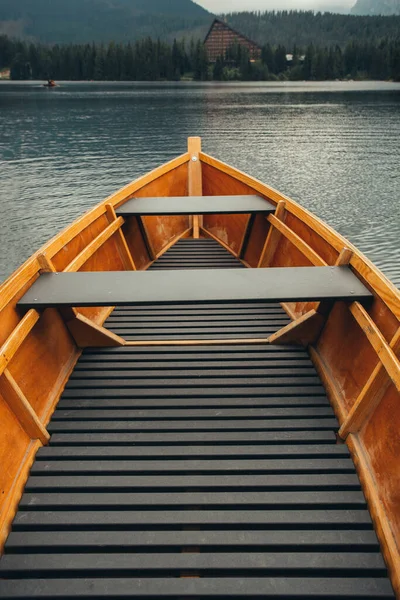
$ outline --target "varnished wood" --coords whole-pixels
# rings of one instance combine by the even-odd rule
[[[366,451],[356,434],[350,434],[347,438],[346,442],[351,452],[363,489],[378,537],[381,543],[381,548],[390,573],[392,585],[396,594],[396,598],[400,598],[400,550],[389,521],[383,507],[376,481],[373,474]]]
[[[252,193],[258,193],[276,204],[283,200],[286,204],[286,210],[297,217],[309,227],[311,231],[322,238],[339,253],[345,246],[354,253],[350,263],[358,274],[380,295],[390,310],[400,319],[400,291],[364,256],[347,240],[309,211],[291,199],[271,187],[231,166],[202,152],[199,157],[203,163],[211,166],[225,173],[230,177],[248,186]]]
[[[325,317],[314,310],[311,310],[300,318],[281,329],[277,332],[269,337],[269,344],[298,344],[306,347],[316,341],[325,323]]]
[[[350,306],[350,311],[364,332],[372,346],[378,355],[383,366],[386,370],[397,389],[400,393],[400,363],[393,350],[386,341],[376,325],[367,312],[357,301]]]
[[[162,250],[157,253],[156,258],[157,259],[161,257],[164,254],[174,245],[181,239],[188,238],[192,231],[192,228],[188,228],[183,232],[179,234],[165,246]]]
[[[11,523],[17,511],[19,501],[23,493],[26,482],[29,476],[30,471],[36,455],[42,444],[38,439],[29,443],[22,461],[17,466],[15,477],[10,491],[2,503],[2,509],[0,512],[0,557],[3,551],[4,546],[11,529]]]
[[[226,244],[216,236],[208,230],[201,227],[200,231],[203,236],[207,238],[213,239],[216,241],[224,248],[234,256],[238,259],[238,254],[228,245]]]
[[[151,260],[155,260],[156,258],[156,252],[155,252],[153,244],[151,240],[147,226],[143,218],[137,216],[137,220],[139,227],[141,233],[145,244],[149,255]]]
[[[120,217],[114,221],[100,234],[77,256],[74,259],[64,270],[66,272],[72,272],[79,271],[81,267],[85,264],[106,241],[118,231],[124,222],[123,218]]]
[[[275,228],[282,234],[292,243],[296,246],[304,256],[306,256],[309,261],[316,266],[327,266],[327,263],[303,240],[288,227],[277,217],[273,215],[269,215],[268,219],[272,226]]]
[[[321,336],[310,351],[342,425],[341,434],[353,440],[353,426],[359,433],[359,439],[370,476],[365,485],[367,492],[377,485],[383,527],[375,520],[393,581],[398,581],[399,565],[390,540],[399,536],[399,511],[395,501],[396,476],[388,480],[389,465],[385,464],[390,458],[392,471],[397,452],[391,416],[397,415],[396,390],[391,380],[398,382],[398,346],[394,345],[400,324],[400,293],[359,251],[331,228],[295,202],[262,183],[199,151],[199,165],[202,169],[202,183],[205,194],[257,194],[276,204],[283,202],[290,240],[271,226],[268,236],[274,231],[280,234],[274,250],[265,239],[266,229],[259,228],[251,235],[252,253],[250,263],[255,266],[262,247],[266,266],[290,266],[308,264],[305,255],[312,263],[316,255],[327,264],[350,264],[351,270],[372,290],[375,300],[361,320],[367,335],[363,334],[345,304],[326,314],[326,325]],[[114,194],[70,226],[35,254],[1,286],[0,307],[1,342],[0,363],[2,370],[10,368],[14,380],[44,424],[54,408],[79,353],[64,324],[55,311],[45,311],[41,317],[32,310],[22,317],[16,308],[17,301],[39,276],[40,271],[62,270],[106,230],[110,221],[114,222],[112,211],[131,197],[189,195],[190,154],[186,153]],[[0,545],[5,540],[4,530],[8,532],[13,512],[22,490],[18,473],[28,473],[26,457],[35,456],[25,432],[20,428],[21,443],[17,457],[19,472],[11,462],[1,464],[10,474],[11,487],[6,500],[0,497]],[[202,235],[217,240],[235,256],[239,252],[245,224],[242,217],[228,220],[209,219],[210,227],[199,228]],[[187,233],[189,224],[177,219],[164,228],[162,221],[149,219],[146,223],[155,258],[176,239]],[[123,259],[116,233],[92,255],[85,268],[89,270],[120,269]],[[151,264],[133,221],[124,224],[127,246],[138,268],[145,269]],[[289,315],[295,319],[310,311],[309,303],[284,305]],[[99,324],[110,310],[81,309]],[[28,371],[44,368],[40,381]],[[8,426],[12,427],[12,415],[10,411]],[[390,444],[383,441],[390,435]],[[253,343],[267,343],[258,339]],[[155,343],[164,346],[166,341]],[[76,319],[76,312],[69,317]]]
[[[310,356],[320,378],[324,386],[331,404],[340,423],[344,421],[346,414],[343,407],[343,403],[341,394],[336,384],[329,371],[329,367],[326,365],[321,357],[311,345],[309,348]]]
[[[40,270],[39,272],[42,273],[57,272],[57,271],[54,265],[49,257],[44,253],[40,253],[37,258]]]
[[[269,342],[268,338],[251,338],[245,339],[241,339],[199,340],[162,340],[140,341],[129,341],[125,342],[125,346],[139,347],[152,346],[150,347],[165,346],[208,346],[219,345],[223,346],[252,345],[259,345],[268,344]]]
[[[34,309],[30,309],[23,317],[7,340],[0,349],[0,377],[24,341],[38,321],[40,317],[40,313]]]
[[[38,440],[43,444],[47,444],[50,438],[49,434],[46,430],[27,399],[12,376],[10,372],[6,369],[0,378],[0,393],[5,400],[25,431],[32,440]]]
[[[197,137],[190,137],[188,140],[188,153],[190,157],[188,171],[188,188],[189,196],[202,196],[202,176],[201,163],[199,157],[201,150],[201,138]],[[193,238],[198,239],[199,237],[200,219],[200,215],[193,215]]]
[[[259,260],[258,268],[267,267],[269,266],[272,260],[278,244],[281,235],[279,231],[275,228],[271,227],[269,231],[265,242],[264,247]],[[278,200],[277,206],[275,214],[275,218],[283,222],[284,216],[285,215],[286,201],[284,200]]]
[[[121,227],[119,227],[116,232],[117,244],[121,259],[123,263],[126,270],[131,270],[135,271],[136,267],[131,254],[128,247],[126,240]],[[115,210],[112,204],[106,204],[106,212],[110,222],[111,223],[118,221],[117,214],[116,216]]]
[[[350,264],[351,259],[353,255],[353,251],[350,249],[346,247],[344,247],[341,251],[335,263],[335,266],[342,266]]]
[[[78,314],[75,318],[67,322],[67,326],[79,348],[96,347],[116,347],[125,345],[124,340],[120,337],[109,331],[103,327],[97,325],[82,315]]]
[[[388,388],[391,380],[382,362],[379,362],[372,373],[341,427],[339,431],[340,436],[345,439],[349,433],[355,433],[359,431],[378,405]],[[396,356],[400,350],[400,328],[391,342],[390,347]]]

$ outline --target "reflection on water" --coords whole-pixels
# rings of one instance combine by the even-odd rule
[[[400,85],[367,83],[295,84],[98,84],[66,83],[53,90],[41,88],[37,83],[19,83],[0,82],[0,234],[1,238],[0,279],[8,275],[39,246],[84,211],[132,179],[183,152],[189,135],[202,135],[205,151],[255,176],[292,197],[324,219],[364,251],[396,284],[400,285],[400,169]]]

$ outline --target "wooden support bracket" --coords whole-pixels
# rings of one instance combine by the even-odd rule
[[[188,171],[188,196],[202,196],[202,169],[200,160],[201,146],[201,137],[188,137],[188,144],[189,162]],[[192,219],[193,225],[193,238],[198,239],[200,236],[201,217],[198,215],[193,215]]]
[[[82,315],[80,314],[76,314],[72,319],[66,319],[66,324],[71,334],[79,348],[96,347],[117,347],[124,346],[126,343],[124,339],[117,335],[109,331],[105,328],[96,324]],[[61,312],[65,318],[66,314],[63,308]]]
[[[381,401],[392,381],[383,363],[380,361],[373,371],[347,416],[340,429],[339,434],[342,439],[346,439],[349,434],[358,432],[368,420]],[[390,344],[391,349],[396,356],[400,350],[400,329],[398,329]]]
[[[7,368],[3,373],[0,379],[0,392],[12,412],[18,420],[21,426],[27,434],[33,440],[39,440],[44,445],[48,444],[50,438],[49,434],[29,402]]]
[[[139,228],[141,234],[148,253],[151,260],[153,262],[156,258],[156,253],[152,244],[148,231],[146,224],[143,219],[142,217],[138,216],[136,217]]]
[[[312,309],[291,323],[274,334],[269,339],[271,344],[299,344],[307,347],[317,341],[325,325],[328,316],[333,306],[333,302],[328,300],[318,303],[315,309]],[[341,266],[349,263],[353,253],[344,247],[335,263],[335,266]],[[316,264],[322,266],[327,264],[319,256]],[[287,303],[282,305],[286,309]]]
[[[116,241],[119,253],[124,266],[125,270],[130,270],[137,271],[136,266],[134,262],[121,227],[120,226],[116,232]],[[106,212],[110,223],[117,222],[118,220],[113,204],[106,204]]]
[[[271,264],[281,236],[281,233],[271,225],[258,263],[258,268],[267,267]],[[285,214],[285,210],[286,202],[282,200],[278,202],[274,217],[279,220],[283,220]]]
[[[42,253],[37,256],[37,258],[40,269],[39,273],[57,272],[51,260],[46,254]]]
[[[314,310],[311,310],[307,313],[269,337],[269,344],[280,345],[291,344],[307,346],[315,342],[318,338],[325,324],[326,319],[323,315]]]
[[[242,259],[245,255],[251,235],[257,214],[253,213],[253,214],[249,215],[244,232],[238,253],[238,258]]]

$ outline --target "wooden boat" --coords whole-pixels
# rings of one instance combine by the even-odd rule
[[[39,250],[1,286],[0,419],[0,541],[4,554],[0,562],[0,598],[387,598],[400,597],[400,325],[400,292],[350,243],[300,205],[257,180],[202,152],[199,138],[190,138],[188,152],[126,186],[88,212]]]

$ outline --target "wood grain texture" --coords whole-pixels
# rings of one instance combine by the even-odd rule
[[[32,308],[24,315],[9,337],[0,349],[0,377],[9,363],[17,352],[24,341],[38,321],[40,317],[40,313]]]
[[[136,267],[131,254],[128,247],[125,237],[121,228],[118,228],[116,235],[116,240],[119,253],[124,266],[125,270],[131,270],[135,271]],[[114,208],[111,204],[107,204],[106,209],[107,215],[110,223],[116,222],[118,219]]]
[[[67,322],[67,326],[78,347],[80,348],[97,347],[114,347],[123,346],[125,343],[123,339],[103,327],[97,325],[82,315],[77,315],[75,318]]]
[[[393,350],[387,342],[372,319],[367,312],[364,307],[357,302],[355,302],[350,307],[350,311],[357,322],[368,339],[378,356],[380,361],[388,373],[397,390],[400,392],[400,363]]]
[[[269,337],[269,344],[285,345],[290,344],[301,345],[306,347],[316,341],[325,323],[325,318],[315,310],[312,310],[307,313],[293,322],[278,331]]]
[[[258,268],[268,267],[272,262],[275,253],[281,236],[280,232],[275,228],[271,227],[266,238],[262,252],[258,264]],[[285,209],[286,203],[284,200],[280,200],[277,205],[276,211],[274,216],[277,220],[284,221],[285,217]],[[270,220],[267,221],[271,224]]]
[[[2,438],[2,443],[0,446],[0,461],[3,467],[0,471],[0,488],[2,495],[2,501],[0,515],[0,555],[1,555],[6,541],[11,529],[11,525],[18,508],[30,470],[36,455],[42,444],[38,441],[33,441],[23,438],[21,433],[18,434],[18,443],[17,447],[13,444],[14,440],[10,441],[10,433],[13,433],[9,422],[2,419],[3,426],[7,428],[7,438]],[[1,412],[1,396],[0,398],[0,414]],[[3,441],[7,441],[6,442],[3,449]]]
[[[288,197],[258,180],[202,152],[199,157],[203,163],[211,168],[222,172],[231,178],[231,183],[229,193],[243,193],[243,188],[248,190],[248,193],[256,193],[276,204],[282,200],[286,202],[286,208],[287,212],[298,218],[304,228],[308,229],[308,233],[314,240],[318,237],[324,241],[328,251],[338,255],[344,246],[353,251],[353,256],[351,260],[351,264],[355,271],[382,299],[397,318],[400,319],[400,291],[353,245],[336,231],[306,209]],[[312,247],[330,264],[334,263],[324,256],[320,250]],[[298,234],[306,241],[305,235]],[[234,192],[236,182],[238,191]],[[292,230],[296,229],[291,225]]]
[[[368,505],[377,535],[381,543],[381,549],[387,565],[396,597],[400,598],[400,549],[399,545],[400,523],[399,515],[400,497],[400,469],[395,475],[395,481],[390,483],[397,485],[397,489],[392,489],[395,498],[381,497],[386,487],[386,481],[382,482],[376,462],[370,453],[364,442],[355,434],[350,434],[346,441],[357,469],[358,473]],[[396,514],[396,521],[388,519],[388,515]],[[399,464],[400,454],[396,454],[397,464]],[[394,499],[397,505],[391,505]],[[400,427],[398,419],[396,423]]]
[[[275,228],[291,242],[310,262],[312,264],[316,266],[327,266],[326,261],[321,258],[307,243],[284,223],[280,219],[273,215],[269,215],[268,219],[272,226]]]
[[[340,428],[339,434],[344,440],[349,433],[354,433],[358,432],[371,416],[385,394],[391,382],[389,375],[382,362],[379,362],[375,368],[350,411],[345,421]],[[392,340],[390,346],[396,356],[400,351],[400,328]]]
[[[323,384],[326,391],[332,407],[340,423],[342,423],[346,416],[346,411],[343,402],[342,394],[340,388],[339,388],[335,379],[332,375],[329,367],[324,361],[317,351],[310,345],[309,350],[310,356],[312,361]]]
[[[8,370],[5,370],[0,379],[0,393],[28,436],[33,440],[39,440],[43,444],[47,444],[50,438],[50,436],[32,408],[29,402]]]
[[[119,230],[124,221],[122,217],[120,217],[114,221],[107,227],[74,258],[64,269],[65,272],[70,272],[79,271],[81,268],[106,241]]]
[[[199,159],[199,155],[201,151],[201,137],[190,137],[188,140],[188,153],[190,157],[188,165],[188,196],[202,196],[202,167]],[[193,231],[193,238],[197,239],[199,238],[200,216],[198,215],[192,215]]]

